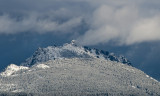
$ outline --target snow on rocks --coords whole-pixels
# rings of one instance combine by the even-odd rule
[[[2,76],[7,77],[5,76],[10,76],[14,73],[21,70],[26,70],[30,68],[23,66],[18,66],[14,64],[12,64],[8,66],[5,71],[0,74]]]
[[[133,86],[131,87],[135,89],[137,87]]]
[[[109,51],[100,50],[93,48],[91,48],[84,46],[77,45],[75,40],[72,40],[71,43],[67,43],[62,46],[49,46],[46,48],[38,48],[30,58],[26,59],[26,61],[20,64],[23,66],[31,67],[32,65],[41,63],[51,60],[66,58],[96,58],[108,60],[119,62],[124,64],[131,65],[130,61],[129,61],[123,56],[116,56],[115,54],[111,53],[107,52]]]
[[[146,77],[149,77],[149,75],[146,75]]]
[[[159,82],[157,80],[153,78],[148,75],[146,75],[146,77],[151,79],[157,82]]]
[[[44,69],[50,68],[48,65],[42,64],[39,64],[35,67],[39,68]]]
[[[139,96],[151,96],[151,94],[153,94],[152,96],[159,96],[160,94],[159,90],[160,88],[160,83],[146,77],[147,74],[131,66],[126,65],[121,63],[113,62],[113,61],[96,58],[65,58],[63,59],[57,59],[33,65],[27,70],[25,70],[19,71],[10,76],[4,77],[0,76],[0,92],[8,92],[17,93],[21,92],[28,93],[28,92],[33,93],[39,93],[38,96],[44,96],[44,94],[48,94],[55,95],[55,93],[60,92],[60,94],[57,94],[58,96],[62,94],[67,94],[68,96],[72,96],[72,94],[66,93],[64,92],[83,93],[87,93],[87,91],[90,95],[94,95],[98,93],[104,93],[109,94],[113,96],[119,96],[119,94],[123,94],[120,96],[132,96],[130,95]],[[74,94],[73,96],[77,95],[78,96],[81,94]],[[16,67],[12,67],[12,69],[16,69]],[[63,91],[58,91],[60,90],[65,90]],[[134,69],[134,72],[131,70]],[[22,73],[25,72],[27,73]],[[101,95],[104,96],[106,95]]]

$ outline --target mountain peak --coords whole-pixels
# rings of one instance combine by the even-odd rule
[[[71,43],[72,45],[76,45],[76,40],[72,40]]]
[[[90,48],[85,46],[82,46],[78,45],[77,47],[77,42],[74,40],[72,40],[69,44],[67,43],[62,46],[50,46],[46,48],[38,48],[30,58],[26,59],[26,61],[20,65],[27,66],[31,66],[37,63],[40,63],[45,62],[49,60],[59,59],[66,58],[98,58],[108,60],[114,61],[129,65],[131,64],[130,61],[129,61],[123,56],[117,56],[112,53],[107,52],[109,51],[99,50],[94,48]]]

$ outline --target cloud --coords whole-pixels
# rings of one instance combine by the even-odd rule
[[[78,41],[82,43],[84,45],[95,45],[101,43],[106,43],[112,41],[119,45],[130,45],[132,44],[146,42],[151,41],[160,40],[160,27],[159,29],[160,23],[160,9],[159,12],[155,11],[154,13],[153,9],[148,10],[148,13],[144,12],[143,14],[143,11],[146,10],[142,8],[145,6],[140,6],[140,4],[130,4],[130,2],[126,3],[125,1],[125,3],[121,5],[121,4],[112,6],[110,5],[104,4],[100,6],[94,11],[92,19],[90,23],[90,30],[87,31],[84,35],[79,38],[78,37]],[[141,2],[142,4],[145,2]],[[149,15],[144,15],[147,14]]]
[[[158,26],[160,26],[160,9],[159,5],[160,1],[158,0],[147,1],[145,0],[123,0],[119,1],[107,0],[75,0],[45,0],[45,2],[42,0],[34,0],[32,3],[32,0],[24,1],[26,0],[13,0],[10,5],[9,0],[4,0],[6,1],[1,1],[0,6],[0,34],[13,34],[23,32],[32,32],[45,33],[52,32],[57,34],[62,33],[66,34],[76,32],[78,32],[80,26],[84,25],[84,21],[87,26],[88,26],[88,30],[78,36],[74,37],[78,39],[76,40],[83,45],[94,45],[98,44],[103,43],[113,42],[119,45],[129,45],[137,43],[148,42],[153,41],[160,40],[160,30]]]
[[[12,18],[7,14],[3,14],[5,15],[0,16],[0,33],[11,34],[22,32],[31,31],[40,33],[53,32],[51,31],[56,32],[60,32],[65,33],[67,31],[71,31],[71,29],[80,25],[81,23],[82,18],[80,17],[71,18],[67,20],[60,23],[59,21],[53,20],[49,17],[45,17],[41,19],[42,18],[36,15],[36,14],[28,16],[29,17],[23,17],[23,19],[21,20],[17,20],[17,18]]]
[[[143,19],[137,22],[133,27],[133,29],[131,29],[131,32],[127,38],[127,40],[126,44],[140,43],[145,41],[149,41],[160,40],[160,26],[159,28],[160,24],[160,15],[157,15],[157,16],[150,18]]]
[[[74,32],[73,28],[74,29],[81,25],[83,19],[83,15],[84,14],[78,13],[82,11],[80,8],[80,6],[79,7],[75,7],[80,3],[78,3],[68,0],[67,1],[61,0],[36,0],[32,2],[32,0],[27,0],[29,1],[23,0],[17,0],[11,1],[7,0],[5,1],[1,1],[0,6],[0,34],[12,34],[24,32],[32,32],[45,33],[52,32],[57,34],[62,33],[69,33]],[[81,5],[85,7],[86,6],[88,6],[84,3],[85,4],[79,4]],[[85,11],[81,12],[84,13]],[[73,4],[72,6],[70,5]]]
[[[84,36],[80,37],[79,40],[83,40],[81,42],[88,45],[89,44],[93,45],[98,43],[102,43],[109,42],[111,40],[119,40],[124,41],[125,38],[128,33],[129,28],[131,23],[134,22],[137,16],[137,10],[129,7],[124,7],[117,9],[111,6],[107,5],[102,5],[93,13],[93,17],[90,24],[91,24],[91,27],[89,31],[84,34]],[[130,14],[133,14],[131,17]],[[134,11],[131,11],[132,10]]]

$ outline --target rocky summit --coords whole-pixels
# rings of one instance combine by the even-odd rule
[[[100,50],[94,48],[90,48],[86,46],[81,46],[77,44],[75,40],[72,40],[71,43],[67,43],[62,46],[50,46],[46,48],[39,48],[35,51],[33,55],[27,59],[25,59],[27,60],[20,65],[27,66],[31,66],[37,63],[45,62],[49,60],[59,59],[66,58],[98,58],[108,60],[124,63],[123,64],[131,65],[131,62],[128,60],[123,56],[117,56],[113,54],[115,53],[109,53],[108,51]]]

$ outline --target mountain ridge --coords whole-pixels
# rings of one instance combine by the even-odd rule
[[[106,51],[84,47],[77,45],[74,40],[69,44],[65,44],[62,46],[50,46],[46,48],[38,48],[32,56],[19,66],[15,64],[12,64],[7,67],[4,72],[0,73],[0,96],[17,96],[15,95],[22,96],[59,96],[160,96],[160,82],[151,77],[142,71],[133,67],[129,61],[125,57],[121,56],[117,56],[112,53]]]
[[[123,56],[117,56],[113,53],[111,53],[107,52],[109,51],[99,50],[95,48],[90,48],[86,46],[81,46],[77,44],[75,40],[72,40],[71,43],[66,43],[62,46],[49,46],[45,48],[39,48],[34,52],[32,56],[27,59],[26,60],[25,62],[21,63],[21,65],[26,66],[31,66],[37,63],[45,62],[49,60],[53,60],[59,58],[76,58],[74,57],[81,58],[98,58],[114,61],[123,63],[128,65],[132,65],[130,64],[132,63]]]

